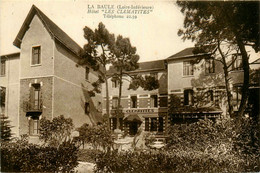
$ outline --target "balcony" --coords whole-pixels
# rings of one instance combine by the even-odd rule
[[[35,102],[37,101],[34,102],[26,101],[23,102],[23,109],[25,113],[26,111],[26,116],[30,116],[34,115],[39,116],[42,112],[42,100],[38,100],[40,101]]]

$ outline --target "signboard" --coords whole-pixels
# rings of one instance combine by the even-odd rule
[[[152,113],[156,113],[158,112],[158,108],[132,108],[128,109],[123,109],[119,110],[120,113],[130,114],[131,113],[136,113],[141,114],[139,113],[143,114]],[[111,113],[116,113],[117,111],[118,110],[111,110]]]

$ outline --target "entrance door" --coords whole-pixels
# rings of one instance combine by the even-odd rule
[[[129,122],[129,135],[135,135],[137,133],[138,129],[138,122]]]

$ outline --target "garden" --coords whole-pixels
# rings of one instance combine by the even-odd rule
[[[95,164],[93,172],[166,172],[256,172],[260,171],[259,132],[259,126],[251,118],[245,118],[241,120],[231,119],[218,119],[214,121],[207,119],[203,119],[191,124],[183,124],[171,126],[167,129],[166,145],[159,149],[153,149],[150,147],[155,139],[153,135],[140,130],[132,140],[130,147],[124,150],[120,149],[115,144],[117,140],[115,134],[107,129],[106,124],[100,124],[95,126],[91,126],[86,124],[77,129],[80,134],[76,137],[72,137],[72,132],[74,128],[72,120],[63,116],[55,117],[52,121],[42,118],[39,137],[42,142],[38,145],[29,143],[26,136],[18,140],[12,139],[9,128],[7,118],[1,118],[1,171],[8,172],[75,172],[79,162],[86,162]],[[121,139],[130,139],[127,135]]]

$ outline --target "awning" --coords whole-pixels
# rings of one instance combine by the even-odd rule
[[[124,121],[131,122],[142,122],[141,118],[136,114],[132,114],[128,115],[128,116],[124,118]]]

